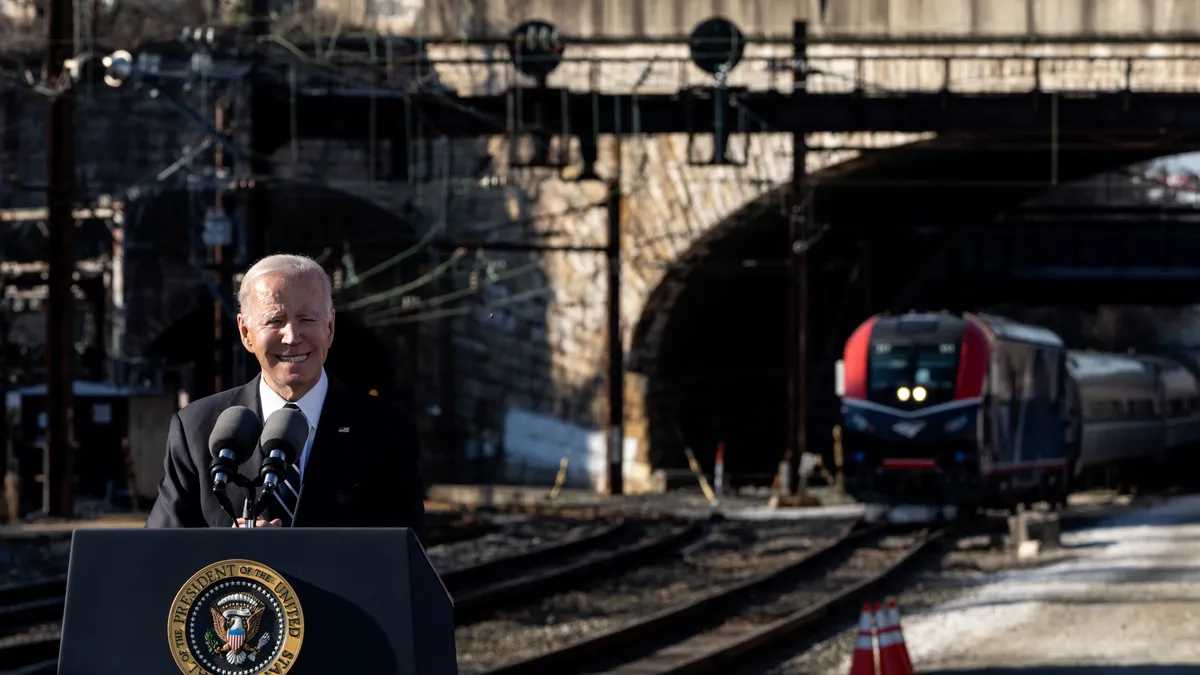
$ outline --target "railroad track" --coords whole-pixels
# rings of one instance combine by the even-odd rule
[[[459,626],[476,621],[514,599],[529,600],[557,592],[592,576],[616,573],[636,566],[680,547],[701,534],[702,526],[699,522],[678,525],[659,535],[640,533],[641,526],[631,526],[622,520],[592,535],[575,540],[557,542],[463,569],[446,572],[442,577],[455,602],[455,622]]]
[[[61,621],[66,593],[66,577],[57,577],[29,583],[0,586],[0,663],[3,667],[15,669],[0,672],[26,675],[55,672],[59,648],[58,632],[56,628],[47,629],[47,624],[54,624]],[[36,631],[28,635],[16,635],[31,630]]]
[[[624,675],[713,673],[727,671],[730,659],[793,637],[835,608],[854,602],[901,570],[907,562],[943,537],[945,530],[906,531],[885,525],[854,530],[795,561],[620,627],[576,641],[565,647],[485,671],[485,675],[512,675],[549,672]]]
[[[700,535],[701,523],[677,524],[661,534],[648,533],[642,524],[619,520],[585,533],[476,564],[445,571],[441,577],[455,599],[456,623],[471,622],[517,597],[524,599],[558,591],[590,576],[623,570],[675,549]],[[22,669],[8,672],[31,673],[54,672],[59,649],[58,629],[43,631],[50,634],[28,637],[18,634],[31,628],[61,622],[66,593],[66,576],[0,588],[0,665]]]
[[[792,643],[818,628],[818,622],[844,610],[857,617],[856,607],[877,589],[899,577],[912,562],[937,544],[951,537],[1005,529],[1002,518],[935,528],[926,525],[877,525],[853,528],[844,536],[811,552],[803,558],[599,634],[585,637],[562,647],[486,670],[476,675],[518,675],[547,672],[599,675],[688,675],[729,673],[737,661]],[[1070,510],[1058,514],[1064,529],[1090,526],[1115,514],[1111,509]]]

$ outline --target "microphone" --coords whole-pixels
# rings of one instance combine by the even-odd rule
[[[300,410],[291,408],[281,408],[270,416],[263,427],[260,441],[263,458],[260,474],[263,480],[264,495],[276,490],[279,484],[286,479],[288,467],[294,463],[307,442],[310,429],[307,419]]]
[[[232,475],[236,473],[238,466],[246,462],[254,452],[261,425],[259,418],[252,410],[243,406],[233,406],[222,412],[215,423],[209,439],[210,454],[213,458],[209,468],[214,493],[223,494]]]

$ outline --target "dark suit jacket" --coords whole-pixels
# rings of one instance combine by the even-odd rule
[[[415,421],[393,404],[379,398],[353,393],[330,375],[328,389],[295,510],[295,527],[410,527],[421,537],[424,519],[423,484],[418,465],[419,448]],[[146,523],[146,528],[195,527],[231,527],[233,522],[212,492],[208,469],[211,457],[207,441],[218,415],[230,406],[242,405],[263,416],[258,393],[260,374],[247,384],[194,401],[175,414],[170,421],[164,474],[156,501]],[[240,516],[247,491],[230,483],[227,492],[235,513]],[[258,476],[262,457],[258,452],[240,467],[239,474],[251,479]],[[276,517],[268,510],[266,518]]]

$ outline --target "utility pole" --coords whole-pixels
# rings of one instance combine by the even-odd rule
[[[621,237],[622,185],[622,141],[619,129],[614,136],[615,156],[615,174],[609,183],[609,191],[607,203],[608,215],[608,227],[606,247],[607,277],[607,311],[608,417],[607,442],[609,454],[609,491],[612,496],[623,494],[624,385],[623,349],[620,328]]]
[[[213,335],[214,393],[222,391],[233,382],[230,354],[224,334],[224,315],[223,300],[231,289],[230,260],[226,260],[226,249],[233,239],[231,223],[225,212],[223,197],[223,178],[225,166],[225,156],[223,144],[219,141],[214,146],[214,201],[209,225],[212,273],[217,295],[213,300]],[[214,116],[214,126],[219,133],[225,134],[227,118],[224,97],[218,97],[215,105]]]
[[[74,57],[73,0],[50,0],[46,3],[47,49],[47,76],[49,83],[61,93],[49,98],[47,106],[46,131],[46,192],[49,239],[49,273],[45,339],[47,376],[48,449],[44,477],[48,497],[46,507],[49,516],[66,517],[73,515],[72,418],[73,299],[72,288],[74,265],[72,238],[74,224],[72,210],[75,176],[73,145],[74,123],[72,98],[67,94],[69,73],[64,66],[64,60]]]
[[[809,402],[807,387],[807,350],[809,283],[808,255],[806,242],[808,233],[807,200],[804,195],[805,188],[807,147],[805,135],[802,131],[793,134],[793,171],[791,208],[788,214],[787,268],[788,338],[787,351],[788,397],[788,469],[790,480],[784,483],[791,486],[799,486],[798,470],[802,456],[807,448],[807,409]],[[798,20],[794,24],[793,47],[793,96],[803,96],[806,92],[807,50],[807,22]]]
[[[270,211],[270,199],[268,178],[272,171],[270,156],[272,150],[267,131],[276,120],[271,119],[267,90],[259,85],[266,74],[262,40],[268,35],[270,23],[270,0],[248,0],[250,7],[250,35],[252,42],[252,67],[250,79],[249,111],[251,128],[249,143],[251,156],[249,162],[253,185],[249,193],[246,227],[246,259],[251,264],[272,252],[268,220]]]

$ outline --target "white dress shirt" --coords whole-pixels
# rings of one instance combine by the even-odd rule
[[[328,389],[328,379],[323,367],[321,376],[317,384],[305,395],[295,402],[309,423],[309,434],[305,446],[298,459],[297,466],[302,482],[305,468],[308,461]],[[283,408],[287,402],[269,387],[265,377],[261,377],[259,388],[260,403],[262,410],[262,418],[264,422],[275,412]]]

